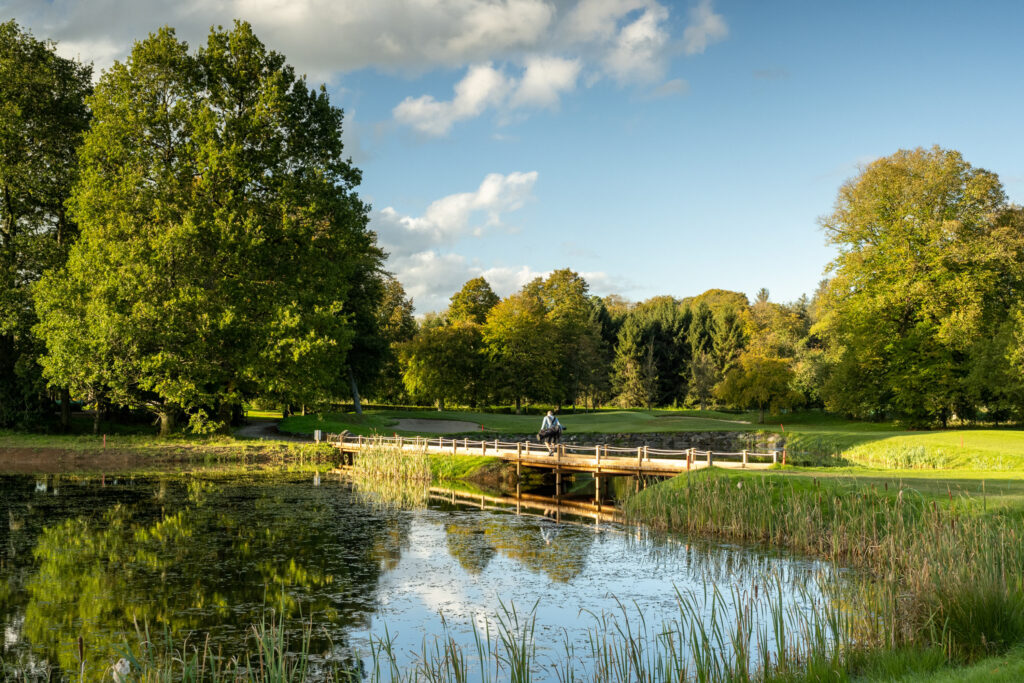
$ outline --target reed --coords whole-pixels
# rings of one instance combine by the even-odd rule
[[[405,450],[385,445],[376,439],[369,447],[362,448],[347,473],[355,488],[362,496],[367,504],[388,506],[410,509],[424,506],[428,499],[429,487],[432,477],[429,456],[422,450]]]
[[[1019,513],[985,514],[985,502],[961,496],[942,502],[925,500],[910,489],[887,490],[841,482],[816,480],[810,483],[783,477],[733,475],[711,471],[672,480],[631,497],[624,505],[629,519],[662,529],[781,547],[861,570],[863,577],[855,589],[858,609],[878,616],[861,624],[856,643],[889,649],[942,647],[949,661],[966,661],[1001,652],[1024,640],[1024,527]]]

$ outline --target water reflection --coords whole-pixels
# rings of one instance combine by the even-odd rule
[[[524,492],[518,496],[472,491],[434,490],[418,494],[430,506],[411,509],[373,503],[335,476],[237,473],[124,477],[0,477],[0,623],[3,659],[46,661],[67,671],[78,671],[77,637],[84,638],[87,671],[101,672],[119,657],[122,644],[136,642],[135,625],[181,640],[190,633],[210,634],[211,645],[229,654],[243,651],[247,632],[268,606],[284,613],[286,630],[297,645],[304,624],[314,623],[310,652],[318,659],[352,664],[355,651],[367,652],[370,634],[389,629],[400,652],[417,651],[424,633],[440,633],[441,613],[456,639],[472,648],[473,628],[497,614],[500,604],[537,605],[538,648],[559,648],[565,637],[585,638],[580,614],[614,611],[619,604],[635,605],[652,623],[675,612],[677,591],[694,594],[714,585],[755,590],[772,573],[790,583],[810,581],[820,566],[731,546],[686,542],[625,527],[614,521],[615,512],[579,479],[553,497]],[[613,497],[616,486],[636,486],[630,481],[606,483],[604,497]]]

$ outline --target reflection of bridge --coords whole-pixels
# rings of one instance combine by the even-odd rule
[[[529,515],[538,516],[562,522],[563,515],[589,519],[599,524],[624,521],[621,513],[611,504],[602,504],[600,486],[596,490],[595,503],[566,499],[559,496],[551,497],[522,493],[517,492],[516,496],[501,496],[475,493],[431,486],[429,493],[432,500],[456,504],[472,505],[482,510],[514,511],[518,515]]]
[[[389,447],[437,454],[491,456],[516,464],[517,474],[522,466],[554,470],[559,480],[562,472],[587,472],[595,475],[670,476],[706,467],[765,469],[779,460],[779,452],[759,453],[744,450],[739,452],[712,452],[692,448],[683,450],[653,449],[646,446],[632,448],[618,447],[600,444],[591,446],[560,444],[551,455],[544,445],[530,442],[509,442],[447,438],[401,437],[372,437],[346,435],[328,435],[328,442],[337,447],[349,465],[362,449],[372,447]],[[781,461],[785,463],[785,450]]]

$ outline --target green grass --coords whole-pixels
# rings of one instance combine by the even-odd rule
[[[558,416],[570,434],[680,432],[699,431],[780,431],[784,428],[772,417],[773,423],[757,424],[757,413],[732,414],[714,411],[674,410],[606,410],[575,414],[563,409]],[[321,415],[293,416],[284,420],[280,427],[282,431],[294,433],[310,433],[317,428],[336,433],[346,429],[355,434],[393,433],[414,434],[394,429],[399,419],[430,419],[467,421],[483,426],[485,432],[512,433],[533,433],[539,429],[541,418],[537,416],[486,413],[467,411],[446,411],[426,410],[418,411],[375,409],[365,411],[362,416],[351,413],[328,413]],[[892,434],[892,428],[883,424],[853,422],[813,412],[785,415],[786,430],[799,428],[817,433],[842,434],[847,432],[862,436],[887,436]]]

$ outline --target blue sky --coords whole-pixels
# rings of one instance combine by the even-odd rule
[[[1010,199],[1024,204],[1024,43],[1018,35],[1024,16],[1022,2],[814,2],[602,0],[190,0],[167,4],[153,0],[13,0],[0,6],[38,36],[56,39],[62,52],[104,67],[127,54],[132,41],[167,23],[194,46],[212,24],[246,18],[270,47],[283,53],[314,82],[327,81],[333,102],[346,110],[346,144],[365,177],[361,192],[374,205],[373,225],[391,256],[388,264],[412,295],[419,313],[441,309],[465,280],[483,274],[502,295],[555,268],[568,267],[585,274],[595,294],[617,293],[635,301],[658,295],[691,296],[714,286],[748,293],[766,287],[777,302],[812,293],[833,254],[816,220],[830,211],[840,183],[857,173],[857,165],[904,148],[936,145],[960,150],[970,163],[999,173]]]

